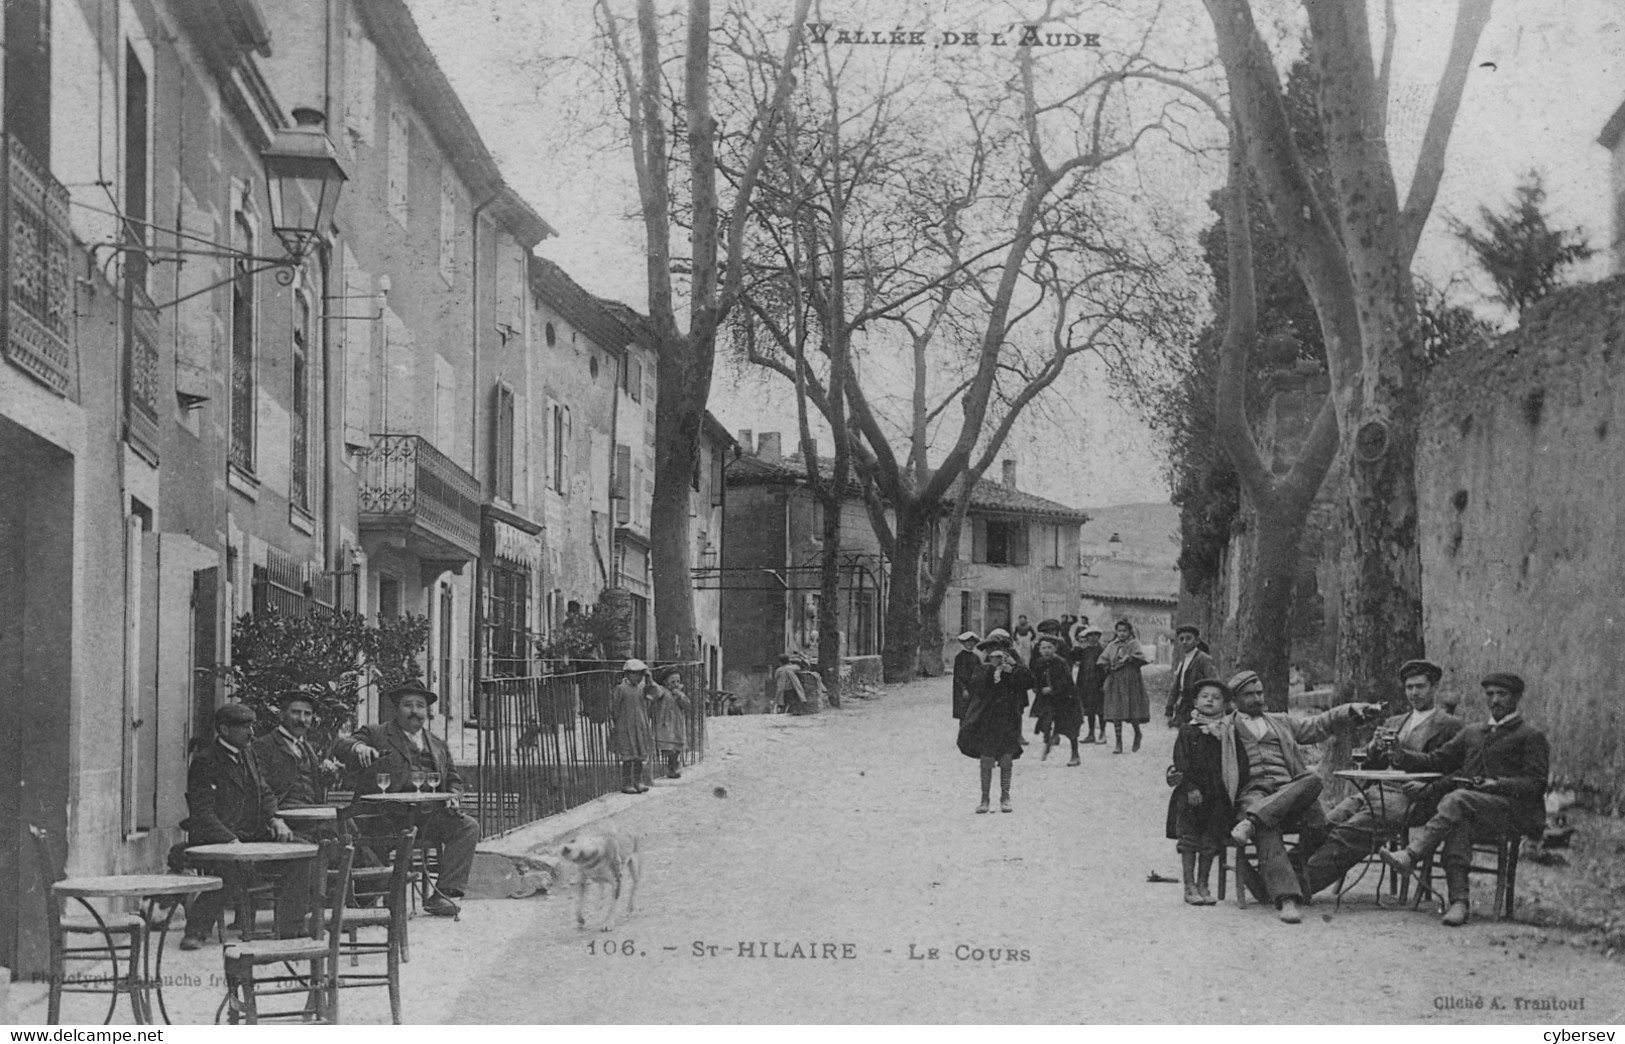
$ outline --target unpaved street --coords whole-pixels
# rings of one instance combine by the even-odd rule
[[[1085,749],[1082,767],[1066,768],[1064,755],[1040,762],[1036,746],[1016,764],[1013,814],[975,815],[976,765],[956,751],[944,679],[896,688],[883,699],[811,718],[723,719],[714,722],[713,771],[656,798],[639,798],[611,821],[641,835],[647,863],[638,913],[608,936],[576,932],[567,897],[509,902],[512,917],[529,920],[502,945],[469,953],[473,975],[434,1017],[462,1021],[532,1022],[883,1021],[922,1022],[1600,1022],[1625,1020],[1625,978],[1620,965],[1571,948],[1561,933],[1480,922],[1452,932],[1430,915],[1374,909],[1370,878],[1338,915],[1324,899],[1294,928],[1259,906],[1185,907],[1178,885],[1146,883],[1150,870],[1177,877],[1177,857],[1162,833],[1171,732],[1157,725],[1140,754],[1111,755],[1105,745]],[[1518,1012],[1515,997],[1584,999],[1583,1013]],[[742,941],[786,953],[817,948],[818,959],[740,957]],[[1442,1009],[1435,998],[1482,999],[1482,1009]],[[826,945],[851,946],[852,958],[825,959]],[[588,953],[607,939],[633,955]]]

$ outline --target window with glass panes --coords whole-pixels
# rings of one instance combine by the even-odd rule
[[[498,561],[492,565],[490,577],[490,593],[488,646],[493,672],[513,676],[525,674],[530,653],[527,625],[530,570]]]

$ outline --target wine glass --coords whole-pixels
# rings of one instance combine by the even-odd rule
[[[391,788],[393,781],[392,774],[389,772],[381,771],[376,773],[375,780],[379,793],[387,793]]]
[[[426,773],[426,782],[431,792],[438,792],[442,779],[442,774],[437,770],[431,770]]]
[[[416,792],[421,792],[423,786],[426,781],[426,774],[425,770],[418,768],[413,768],[410,772],[410,782]]]
[[[1351,749],[1350,754],[1351,758],[1357,769],[1363,769],[1365,765],[1371,756],[1371,752],[1368,746],[1362,745]]]

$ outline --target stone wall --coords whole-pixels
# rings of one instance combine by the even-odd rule
[[[1493,345],[1460,353],[1434,368],[1418,459],[1427,654],[1449,670],[1445,683],[1464,696],[1462,711],[1470,721],[1485,717],[1476,679],[1493,668],[1516,671],[1530,683],[1523,710],[1551,738],[1554,780],[1592,792],[1617,809],[1625,793],[1625,530],[1625,277],[1562,292],[1526,313],[1519,329]]]

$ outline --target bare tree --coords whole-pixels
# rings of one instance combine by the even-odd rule
[[[1451,44],[1406,200],[1400,204],[1385,137],[1387,84],[1396,29],[1393,0],[1387,2],[1381,67],[1374,58],[1365,3],[1307,0],[1310,58],[1316,74],[1316,100],[1326,147],[1329,191],[1317,186],[1292,136],[1280,77],[1246,0],[1204,0],[1215,31],[1233,113],[1233,146],[1243,154],[1267,208],[1315,305],[1326,347],[1335,416],[1317,419],[1307,455],[1325,459],[1329,427],[1345,433],[1347,472],[1341,507],[1342,554],[1337,681],[1345,699],[1386,691],[1401,661],[1422,652],[1421,578],[1414,465],[1426,358],[1410,264],[1443,175],[1445,154],[1476,46],[1490,13],[1491,0],[1460,0]],[[1288,507],[1296,507],[1306,480],[1282,489],[1262,466],[1235,400],[1221,403],[1227,444],[1246,485],[1274,485]],[[1252,338],[1235,300],[1250,289],[1233,287],[1231,342],[1239,352]],[[1231,181],[1232,209],[1246,189],[1233,163]],[[1246,239],[1232,235],[1232,251]]]
[[[755,140],[739,178],[731,208],[724,212],[718,194],[717,124],[711,108],[712,21],[710,0],[689,0],[680,115],[686,134],[686,172],[668,145],[674,120],[661,50],[661,28],[652,0],[636,0],[636,43],[623,39],[623,23],[608,0],[598,0],[597,12],[627,100],[625,115],[646,238],[649,322],[658,357],[655,468],[651,529],[656,645],[661,657],[679,659],[693,655],[696,630],[688,526],[690,487],[712,375],[717,331],[738,300],[747,222],[743,219],[765,159],[771,130],[792,89],[794,64],[811,0],[797,0],[771,90],[753,119]],[[673,202],[679,178],[687,172],[687,261],[674,255],[673,229],[681,230]],[[673,276],[680,264],[687,270],[688,329],[679,326]]]

